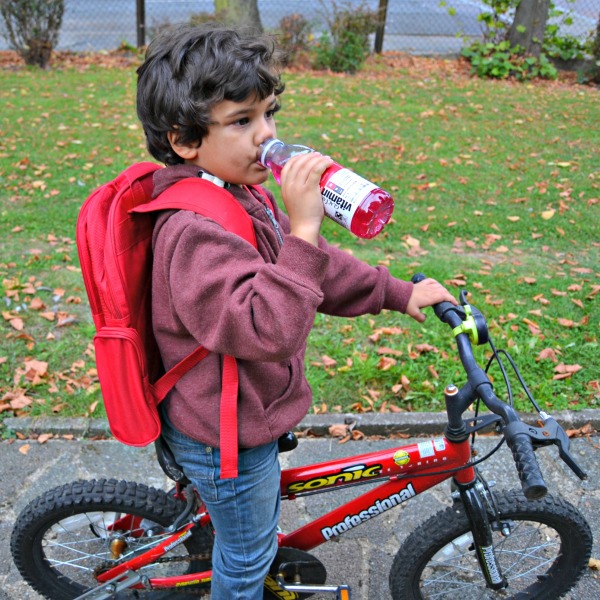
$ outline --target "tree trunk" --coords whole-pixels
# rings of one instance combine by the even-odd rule
[[[379,0],[378,17],[378,21],[377,28],[375,34],[375,40],[374,49],[377,54],[382,54],[384,36],[385,32],[385,25],[387,18],[388,0]]]
[[[521,0],[516,10],[514,19],[508,33],[508,39],[513,47],[517,45],[521,46],[524,50],[526,54],[539,57],[541,52],[544,35],[549,12],[550,0]]]
[[[258,0],[214,0],[215,6],[215,15],[217,19],[227,24],[250,29],[258,33],[263,31],[258,8]]]

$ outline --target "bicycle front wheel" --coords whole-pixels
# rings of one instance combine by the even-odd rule
[[[37,591],[49,600],[71,600],[97,585],[97,574],[152,547],[167,537],[157,526],[169,526],[185,507],[184,503],[161,490],[131,482],[112,480],[91,480],[74,482],[51,490],[35,499],[22,511],[14,527],[11,540],[11,551],[16,565],[24,579]],[[204,567],[198,556],[211,554],[213,538],[212,531],[206,528],[197,528],[185,542],[168,554],[172,561],[151,564],[138,572],[149,577],[161,577],[200,571],[211,567],[209,561]],[[125,592],[117,597],[129,597]]]
[[[475,552],[467,516],[461,504],[442,510],[419,527],[409,536],[395,557],[390,574],[390,588],[394,600],[423,600],[457,598],[464,600],[501,598],[505,600],[522,598],[544,600],[561,598],[575,584],[587,566],[592,549],[592,536],[589,526],[579,511],[566,501],[549,496],[539,500],[527,500],[519,491],[497,493],[496,498],[502,519],[510,524],[511,534],[505,537],[500,531],[494,532],[494,550],[509,587],[497,593],[487,588]]]

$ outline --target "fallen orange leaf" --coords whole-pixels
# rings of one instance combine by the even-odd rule
[[[575,327],[579,324],[574,321],[570,319],[562,318],[557,318],[557,322],[562,326],[571,328]]]
[[[563,363],[561,363],[555,367],[554,371],[557,373],[571,373],[569,374],[575,373],[582,369],[582,367],[578,364],[571,365],[567,365]]]
[[[18,331],[22,331],[24,327],[24,324],[22,319],[17,317],[10,320],[9,323],[13,328],[14,329]]]
[[[345,437],[348,433],[348,429],[347,425],[343,424],[332,424],[328,430],[329,434],[333,437]]]
[[[40,298],[36,297],[31,300],[29,307],[32,310],[41,310],[45,308],[46,306]]]
[[[536,361],[544,360],[545,359],[549,359],[553,362],[557,361],[556,355],[556,351],[554,349],[550,348],[546,348],[542,350],[541,350],[537,357],[536,356]]]
[[[21,409],[31,405],[33,400],[24,395],[16,397],[10,401],[10,405],[13,410]]]
[[[390,369],[397,364],[397,361],[393,358],[385,356],[381,356],[381,357],[378,363],[377,368],[383,371],[386,371]]]

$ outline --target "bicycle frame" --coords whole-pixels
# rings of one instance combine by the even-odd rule
[[[325,581],[325,567],[307,552],[384,513],[452,477],[454,485],[453,499],[460,499],[464,513],[452,527],[460,527],[460,536],[470,531],[469,551],[474,551],[487,587],[496,591],[508,587],[509,583],[496,558],[494,544],[497,536],[510,537],[514,526],[513,518],[502,516],[501,506],[485,481],[476,471],[475,465],[487,459],[505,441],[512,454],[526,502],[542,499],[547,489],[534,454],[536,448],[553,444],[558,446],[560,458],[583,480],[587,477],[570,453],[568,436],[555,420],[540,409],[527,388],[511,358],[507,355],[524,390],[540,416],[539,427],[524,424],[513,407],[509,382],[497,352],[491,341],[483,315],[467,303],[465,292],[461,292],[459,306],[445,301],[433,307],[440,321],[451,326],[467,380],[460,388],[450,383],[444,390],[447,418],[443,437],[429,438],[409,445],[283,470],[280,482],[280,495],[283,500],[292,500],[319,493],[329,493],[370,484],[370,489],[289,533],[278,533],[279,555],[276,575],[272,571],[265,580],[265,587],[281,597],[298,597],[297,593],[335,593],[339,600],[351,598],[348,585],[326,586],[318,582]],[[190,538],[197,527],[211,527],[210,518],[200,498],[172,457],[157,445],[159,461],[165,473],[178,483],[176,497],[188,503],[169,527],[150,522],[145,526],[142,517],[122,514],[105,530],[111,534],[104,538],[109,546],[96,557],[104,558],[108,549],[113,563],[104,561],[96,571],[98,585],[80,596],[77,600],[108,600],[114,593],[127,589],[169,589],[208,583],[212,577],[211,570],[149,578],[142,570]],[[488,343],[499,363],[509,392],[509,404],[495,395],[491,379],[474,358],[471,345]],[[504,437],[489,455],[472,462],[471,434],[493,425]],[[209,558],[202,553],[212,540],[193,539],[186,559],[199,563]],[[591,533],[572,515],[571,521],[590,546],[581,545],[579,554],[591,552]],[[149,545],[132,558],[123,553],[131,536]],[[465,419],[464,414],[476,402],[478,416],[480,401],[492,413]],[[529,513],[542,517],[542,508],[529,507]],[[564,508],[559,511],[557,505],[551,516],[570,514]],[[307,571],[306,581],[302,581],[301,567]],[[164,562],[185,558],[165,557]],[[562,581],[565,591],[572,582]],[[398,585],[406,586],[408,582],[397,580]],[[469,528],[463,530],[465,515]]]
[[[433,439],[428,438],[418,443],[327,462],[285,470],[282,474],[281,484],[282,498],[292,499],[312,494],[384,480],[381,484],[281,538],[280,545],[309,550],[363,523],[412,498],[454,475],[460,483],[469,484],[475,479],[474,469],[466,464],[470,461],[470,444],[468,440],[458,443],[452,443],[443,437]],[[442,472],[457,469],[456,473]]]
[[[444,437],[425,439],[421,442],[351,457],[283,470],[280,485],[282,499],[291,500],[316,493],[333,492],[343,488],[381,482],[375,487],[309,523],[287,534],[279,534],[279,545],[307,551],[367,521],[377,517],[445,480],[454,476],[457,483],[467,487],[475,482],[475,468],[470,465],[471,447],[469,439],[453,443]],[[189,522],[159,544],[146,552],[99,575],[99,583],[117,582],[130,576],[132,587],[142,588],[138,578],[134,580],[134,571],[153,562],[187,539],[195,526],[208,524],[209,516],[201,511],[193,522]],[[211,571],[159,578],[150,578],[148,584],[155,590],[202,583],[210,581]]]

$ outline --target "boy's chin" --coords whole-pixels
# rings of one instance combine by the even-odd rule
[[[270,171],[265,169],[263,172],[253,173],[252,177],[248,177],[253,181],[248,181],[245,185],[259,185],[265,183],[269,177]]]

